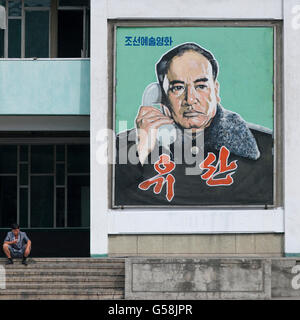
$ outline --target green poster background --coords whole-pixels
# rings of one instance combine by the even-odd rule
[[[220,86],[221,105],[225,108],[238,113],[247,121],[273,129],[273,27],[146,27],[118,27],[116,34],[116,87],[115,124],[116,132],[119,133],[119,121],[128,121],[127,128],[134,128],[134,121],[141,103],[142,95],[147,85],[156,81],[155,65],[162,55],[173,47],[186,42],[194,42],[212,52],[219,64],[219,72],[218,79]],[[125,36],[140,37],[172,37],[172,46],[125,46]]]

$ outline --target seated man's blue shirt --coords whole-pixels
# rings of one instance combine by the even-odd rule
[[[13,249],[20,250],[24,247],[27,243],[29,239],[26,233],[20,231],[18,237],[18,242],[16,244],[12,244],[11,246]],[[10,242],[15,240],[15,237],[12,231],[11,231],[9,232],[8,232],[6,237],[4,241],[5,242]]]

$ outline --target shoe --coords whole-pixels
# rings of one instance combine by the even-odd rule
[[[12,258],[8,258],[8,260],[6,264],[9,265],[14,264],[13,259]]]
[[[28,261],[27,263],[26,258],[23,258],[22,263],[23,265],[27,266],[28,265]]]

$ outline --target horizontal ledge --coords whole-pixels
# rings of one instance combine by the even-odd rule
[[[90,131],[90,115],[74,115],[64,116],[58,115],[36,115],[32,116],[26,115],[1,115],[0,120],[0,125],[1,131]]]
[[[152,210],[147,212],[128,210],[109,210],[106,215],[108,222],[108,234],[131,233],[159,233],[163,234],[172,233],[184,234],[231,233],[280,233],[284,232],[284,227],[283,208],[269,210],[219,210],[191,211],[187,210],[175,211]]]
[[[201,19],[209,18],[220,19],[228,18],[233,19],[257,19],[262,18],[266,19],[277,18],[281,18],[283,15],[282,0],[266,0],[262,1],[258,0],[247,1],[229,0],[223,2],[215,0],[213,1],[208,1],[196,2],[193,0],[186,0],[183,2],[180,0],[173,0],[171,6],[169,1],[153,0],[150,8],[147,0],[141,0],[136,2],[133,7],[130,0],[118,1],[107,1],[107,5],[106,8],[108,17],[112,17],[121,18],[125,17],[154,18],[161,17],[167,19],[170,17],[174,18],[176,17],[181,18],[185,17]],[[92,7],[92,11],[98,9],[103,10],[104,5],[94,3]],[[140,17],[142,13],[144,17]]]

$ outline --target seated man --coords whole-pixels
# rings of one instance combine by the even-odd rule
[[[4,252],[6,255],[8,259],[8,264],[13,264],[13,258],[22,258],[22,264],[23,264],[27,266],[27,262],[26,260],[30,253],[31,249],[31,242],[25,232],[21,232],[18,224],[13,224],[12,227],[12,231],[8,232],[8,233],[4,241],[3,248]]]

